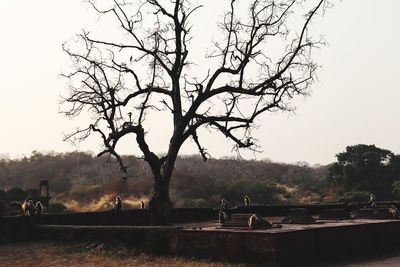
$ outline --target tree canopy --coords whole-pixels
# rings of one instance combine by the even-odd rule
[[[213,44],[212,52],[206,55],[212,64],[206,73],[200,74],[190,72],[190,55],[199,51],[191,50],[192,29],[191,18],[194,12],[198,12],[202,7],[189,0],[141,0],[129,2],[121,0],[101,1],[89,0],[90,5],[101,15],[113,18],[120,33],[120,38],[97,37],[87,31],[79,35],[80,48],[75,49],[65,44],[64,48],[74,64],[74,70],[64,76],[69,80],[70,92],[64,99],[65,115],[75,117],[88,110],[92,120],[90,124],[67,136],[69,140],[83,140],[93,133],[99,134],[105,148],[98,155],[112,155],[119,163],[123,172],[127,169],[116,148],[121,139],[131,134],[136,135],[136,142],[152,171],[154,179],[154,194],[150,202],[151,209],[160,218],[167,218],[172,205],[169,199],[169,186],[176,159],[180,149],[187,140],[192,139],[205,161],[209,156],[199,137],[199,130],[203,128],[220,133],[233,142],[235,149],[244,148],[255,149],[257,145],[251,133],[256,119],[266,112],[292,110],[292,97],[308,94],[318,65],[312,59],[312,49],[324,44],[324,40],[311,38],[309,26],[312,20],[327,4],[326,0],[314,1],[311,7],[302,0],[288,0],[246,1],[232,0],[227,3],[228,12],[224,14],[222,21],[217,24],[221,32],[220,41]],[[172,131],[167,151],[163,157],[154,152],[146,137],[146,115],[159,112],[171,114]],[[289,24],[290,20],[303,4],[306,10],[300,24]],[[272,43],[280,45],[279,55],[270,47]],[[244,7],[248,10],[246,15],[238,11]]]
[[[395,154],[388,150],[379,148],[374,145],[357,144],[359,145],[347,146],[345,151],[336,155],[337,161],[333,163],[329,170],[328,178],[332,184],[342,186],[346,192],[352,191],[357,192],[362,191],[372,193],[376,195],[387,199],[392,196],[392,186],[396,179],[400,179],[400,156]]]

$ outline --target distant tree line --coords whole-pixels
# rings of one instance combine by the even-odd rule
[[[338,194],[343,200],[354,201],[367,199],[368,195],[372,193],[381,200],[400,199],[400,155],[395,154],[389,150],[379,148],[373,145],[358,144],[360,145],[348,146],[345,151],[336,155],[337,161],[333,163],[329,169],[328,176],[328,181],[332,187],[336,187]]]
[[[178,158],[171,185],[171,198],[176,206],[198,207],[217,206],[222,198],[226,198],[232,205],[242,204],[244,194],[250,195],[253,204],[305,203],[314,202],[349,201],[365,201],[370,193],[374,193],[379,200],[400,199],[400,156],[388,150],[369,145],[360,144],[346,147],[345,151],[337,154],[337,161],[331,164],[311,166],[303,162],[292,164],[275,162],[268,160],[247,160],[232,158],[210,159],[205,163],[200,156],[186,156]],[[126,176],[127,180],[123,180],[119,165],[109,161],[106,157],[98,157],[89,152],[56,153],[52,152],[44,153],[34,151],[30,156],[19,159],[8,159],[4,157],[0,159],[0,189],[19,187],[25,189],[36,188],[40,180],[49,179],[52,196],[59,200],[73,200],[79,203],[87,203],[106,195],[121,195],[125,197],[131,196],[138,199],[149,198],[152,192],[152,175],[148,166],[139,159],[132,156],[125,156],[124,161],[129,166]]]
[[[223,196],[233,204],[242,204],[243,194],[251,195],[253,203],[266,204],[301,201],[303,195],[315,194],[319,196],[313,201],[318,201],[325,188],[328,166],[310,166],[305,163],[289,164],[273,162],[268,160],[256,161],[230,158],[218,159],[210,159],[205,163],[200,156],[187,156],[178,158],[171,186],[171,197],[178,206],[216,206]],[[129,167],[127,171],[127,181],[124,181],[118,165],[108,161],[106,157],[97,157],[89,152],[56,153],[52,152],[44,153],[34,151],[30,156],[19,159],[0,159],[0,188],[6,189],[14,187],[20,187],[25,189],[36,188],[40,180],[49,179],[51,194],[59,199],[73,199],[80,202],[87,202],[107,194],[119,194],[124,196],[147,197],[151,195],[152,185],[151,172],[148,166],[140,160],[132,156],[125,156],[124,161]]]

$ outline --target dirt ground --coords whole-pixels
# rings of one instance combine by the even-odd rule
[[[395,255],[381,257],[377,257],[372,259],[361,260],[344,263],[338,264],[329,264],[314,266],[312,267],[400,267],[400,253]]]
[[[141,266],[145,267],[149,266],[159,266],[216,267],[226,267],[230,266],[234,267],[255,266],[267,266],[265,265],[256,265],[236,264],[195,259],[189,259],[177,257],[170,257],[152,256],[141,253],[138,253],[127,248],[111,248],[103,244],[64,243],[56,242],[26,242],[19,243],[0,245],[0,266],[32,266],[36,267],[53,266],[91,266],[95,267],[120,266]],[[400,267],[400,254],[383,256],[382,257],[339,264],[335,264],[313,265],[313,267],[379,267],[383,266],[388,267]]]
[[[96,267],[119,266],[141,266],[145,267],[164,266],[184,266],[193,267],[201,266],[208,267],[247,266],[242,264],[215,263],[203,260],[172,257],[168,257],[152,256],[141,253],[135,253],[130,250],[121,248],[116,249],[110,248],[103,244],[68,244],[56,242],[24,242],[4,245],[0,245],[0,266],[28,266],[26,267],[63,266],[67,267],[74,266]]]

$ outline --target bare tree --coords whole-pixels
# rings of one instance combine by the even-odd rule
[[[188,0],[139,0],[129,3],[123,0],[114,0],[109,8],[100,7],[100,2],[90,0],[90,4],[101,15],[113,17],[124,34],[121,40],[97,39],[87,32],[80,33],[78,43],[83,45],[84,49],[75,49],[64,44],[64,49],[74,64],[73,72],[64,76],[68,78],[70,90],[68,96],[63,99],[64,111],[67,116],[76,117],[83,111],[91,113],[93,122],[87,127],[79,129],[65,138],[74,141],[81,141],[96,132],[102,139],[105,148],[98,156],[106,154],[113,156],[119,163],[122,171],[126,172],[126,167],[116,149],[118,142],[129,134],[134,134],[139,147],[154,176],[154,192],[149,204],[158,223],[166,223],[172,206],[169,195],[169,184],[179,150],[186,140],[193,139],[205,161],[209,155],[201,144],[198,135],[200,129],[206,127],[221,133],[233,142],[235,148],[255,149],[255,142],[250,133],[256,118],[265,112],[291,111],[291,100],[294,96],[308,94],[317,66],[310,57],[312,49],[322,44],[323,40],[314,40],[308,35],[310,22],[327,5],[326,0],[317,0],[304,16],[296,35],[289,31],[291,17],[300,5],[307,6],[304,0],[249,0],[247,17],[238,14],[240,0],[231,0],[229,10],[219,25],[223,41],[213,43],[214,50],[207,56],[211,62],[215,62],[202,79],[190,73],[189,62],[191,31],[189,20],[194,12],[201,7]],[[168,150],[164,156],[156,155],[148,145],[144,125],[148,112],[171,112],[173,129]],[[270,43],[278,39],[283,46],[281,55],[270,55]]]

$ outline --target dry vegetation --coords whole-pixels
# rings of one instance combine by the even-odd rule
[[[218,205],[222,197],[228,199],[231,205],[242,204],[244,194],[251,196],[252,204],[267,204],[288,203],[328,201],[335,198],[327,193],[326,178],[328,166],[310,166],[304,163],[288,164],[274,162],[267,160],[257,161],[253,160],[249,161],[231,158],[219,159],[209,159],[206,163],[199,157],[194,156],[178,157],[175,169],[174,177],[171,182],[171,197],[176,207],[214,207]],[[63,153],[45,153],[33,152],[30,157],[19,159],[0,159],[0,188],[5,190],[15,187],[21,187],[25,189],[37,188],[40,180],[49,179],[52,198],[52,203],[63,202],[69,210],[82,211],[108,210],[113,204],[116,194],[121,195],[124,202],[124,208],[138,208],[141,200],[147,202],[152,190],[151,172],[144,162],[133,157],[124,157],[124,161],[129,165],[127,181],[123,181],[117,164],[107,163],[107,158],[98,158],[90,153],[81,152]]]
[[[0,246],[0,266],[87,266],[139,266],[143,267],[150,266],[185,266],[189,267],[200,266],[208,267],[247,266],[249,265],[226,263],[219,263],[195,259],[189,259],[173,257],[167,257],[153,256],[135,252],[134,249],[130,250],[126,248],[120,248],[117,250],[103,244],[68,244],[56,242],[36,242],[34,243],[19,243],[3,245]]]
[[[239,264],[196,259],[190,259],[179,257],[153,256],[136,251],[132,248],[120,247],[117,249],[104,244],[74,243],[48,242],[26,242],[22,243],[4,244],[0,245],[0,266],[17,266],[21,267],[28,266],[89,266],[100,266],[104,267],[111,266],[139,266],[143,267],[152,266],[161,266],[216,267],[269,266],[264,263],[259,265]],[[399,266],[400,258],[400,253],[361,260],[354,260],[344,263],[313,265],[313,267],[378,267],[382,266],[391,267],[395,267]]]

